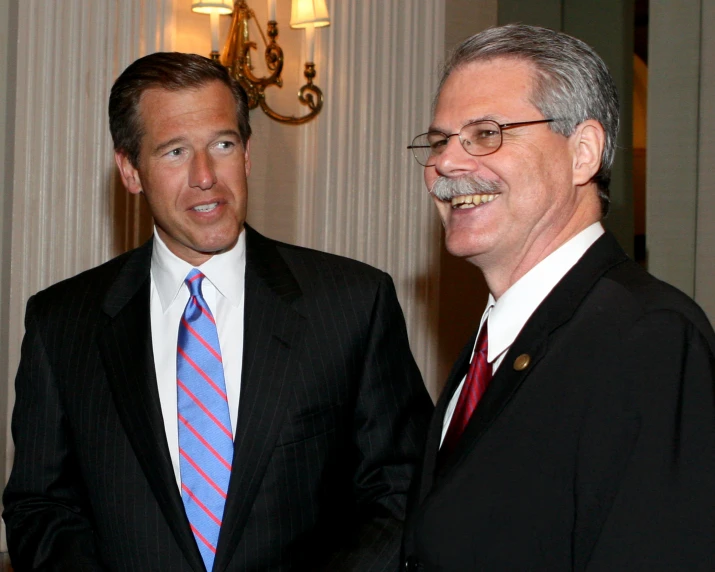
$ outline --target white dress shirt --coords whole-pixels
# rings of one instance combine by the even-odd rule
[[[167,441],[177,484],[181,488],[178,435],[176,365],[178,332],[180,320],[189,299],[189,291],[184,281],[193,266],[172,253],[158,235],[155,228],[151,267],[151,282],[150,305],[152,342],[158,389]],[[224,373],[232,430],[235,437],[239,400],[242,368],[246,251],[245,230],[239,236],[236,246],[229,251],[213,256],[198,268],[205,276],[202,285],[203,296],[213,315],[216,322],[224,369]]]
[[[582,231],[541,261],[515,283],[497,300],[490,294],[480,324],[480,331],[486,320],[488,324],[488,348],[487,361],[492,364],[492,370],[495,374],[510,347],[532,314],[556,285],[604,232],[603,226],[598,221]],[[450,401],[446,410],[443,422],[442,442],[446,434],[466,378],[466,374]]]

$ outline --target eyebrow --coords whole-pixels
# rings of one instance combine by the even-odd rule
[[[183,137],[175,137],[165,142],[160,144],[153,149],[152,154],[156,156],[157,155],[161,155],[167,149],[181,143],[185,140]]]
[[[496,115],[492,114],[488,114],[483,116],[470,118],[463,122],[460,129],[466,125],[472,123],[480,121],[494,121],[498,123],[498,124],[503,122],[503,120],[499,119]],[[446,133],[447,131],[433,124],[428,127],[428,132],[436,131],[434,132]]]
[[[176,145],[181,144],[187,141],[187,138],[183,136],[178,136],[160,144],[155,147],[152,153],[155,156],[163,154],[166,150]],[[215,132],[212,138],[213,140],[228,136],[234,137],[240,141],[240,135],[236,129],[225,129]]]

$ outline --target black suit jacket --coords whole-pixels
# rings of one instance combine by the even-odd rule
[[[406,528],[405,552],[412,570],[560,571],[713,570],[715,556],[715,334],[702,312],[689,298],[646,273],[626,256],[610,234],[600,238],[535,311],[509,350],[474,413],[453,455],[439,468],[435,468],[445,410],[466,370],[474,338],[468,343],[453,370],[439,402],[429,430],[426,455]]]
[[[352,260],[274,242],[247,228],[247,253],[243,369],[233,466],[214,570],[268,570],[311,569],[388,570],[396,568],[406,493],[419,458],[431,405],[408,346],[405,324],[390,277],[384,273]],[[170,461],[155,377],[149,309],[151,241],[144,246],[32,296],[28,304],[12,427],[16,450],[14,466],[4,497],[9,550],[14,569],[203,571],[204,566],[188,523]]]

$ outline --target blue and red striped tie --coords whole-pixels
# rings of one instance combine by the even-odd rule
[[[198,269],[192,269],[185,281],[190,291],[190,298],[183,313],[178,334],[177,362],[178,424],[182,498],[189,521],[207,570],[212,570],[230,476],[233,453],[233,441],[221,354],[215,321],[202,295],[201,286],[204,276]]]
[[[471,361],[469,370],[463,386],[447,432],[439,452],[439,464],[442,464],[455,448],[471,417],[473,412],[492,378],[492,365],[487,361],[488,347],[487,322],[485,321],[479,336],[474,354]]]

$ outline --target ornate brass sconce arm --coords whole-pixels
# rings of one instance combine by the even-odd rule
[[[312,111],[301,117],[281,115],[270,108],[265,98],[265,94],[261,92],[259,103],[264,112],[273,119],[280,122],[289,124],[298,125],[305,123],[311,120],[319,114],[323,106],[323,94],[319,87],[313,84],[312,80],[315,76],[315,64],[306,62],[304,74],[308,82],[300,88],[298,92],[298,98],[301,103],[309,108]]]
[[[265,89],[273,85],[281,87],[283,82],[281,76],[284,60],[282,48],[277,44],[278,26],[276,21],[269,21],[267,33],[270,39],[268,42],[263,32],[258,26],[265,46],[264,59],[270,75],[259,77],[254,75],[251,60],[251,50],[257,50],[257,44],[250,40],[248,26],[251,18],[255,19],[255,13],[243,0],[236,0],[230,32],[221,60],[222,64],[228,68],[233,78],[238,81],[248,94],[249,110],[259,106],[270,118],[283,123],[297,125],[305,123],[317,116],[323,105],[323,92],[312,82],[316,74],[314,62],[306,63],[304,73],[307,83],[300,88],[298,94],[298,100],[310,110],[306,115],[297,117],[283,115],[271,109],[266,100]]]

